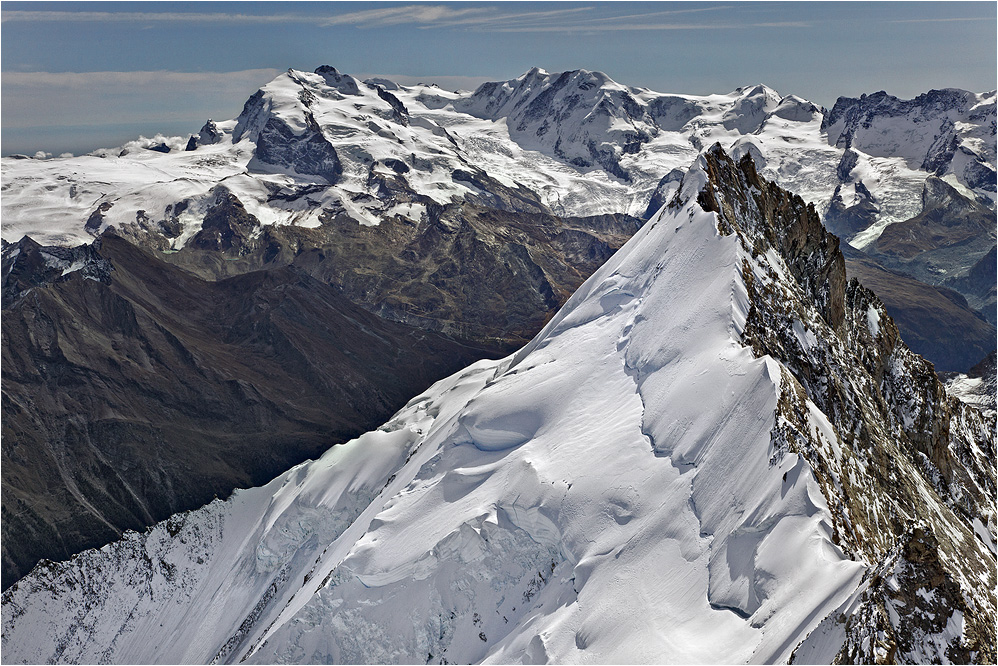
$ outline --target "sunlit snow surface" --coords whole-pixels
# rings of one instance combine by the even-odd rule
[[[120,542],[81,555],[41,586],[25,578],[4,601],[4,660],[112,662],[305,662],[698,663],[783,661],[817,624],[855,592],[865,566],[846,559],[830,539],[832,521],[809,464],[791,452],[777,462],[770,442],[781,379],[781,366],[769,357],[757,359],[739,341],[748,306],[741,266],[748,256],[735,235],[718,235],[713,214],[701,211],[691,197],[688,206],[661,212],[586,282],[531,344],[507,360],[479,362],[418,395],[386,425],[289,472],[264,487],[247,490]],[[826,420],[809,403],[816,424]],[[695,190],[696,171],[686,181]]]
[[[403,123],[376,87],[345,76],[332,77],[290,70],[262,88],[262,111],[237,130],[236,120],[218,123],[222,142],[185,152],[186,136],[164,140],[174,150],[165,154],[147,149],[164,138],[134,141],[120,149],[98,151],[89,156],[43,160],[3,158],[2,237],[12,242],[27,234],[42,244],[74,245],[92,239],[83,226],[101,204],[111,204],[97,228],[119,227],[169,219],[177,202],[188,201],[181,237],[169,241],[178,250],[198,229],[216,184],[233,193],[262,225],[289,224],[316,227],[324,210],[342,211],[366,225],[396,214],[418,220],[425,210],[387,207],[370,181],[371,173],[388,172],[392,159],[409,167],[404,177],[416,193],[444,204],[476,193],[475,187],[452,177],[456,169],[480,168],[506,186],[524,185],[537,193],[553,212],[560,215],[643,214],[657,188],[662,201],[672,194],[679,180],[660,182],[669,174],[687,169],[702,148],[717,142],[737,158],[751,152],[761,174],[826,211],[838,181],[836,170],[844,151],[822,128],[822,110],[795,96],[784,97],[762,85],[740,88],[728,94],[701,96],[665,94],[619,85],[598,72],[574,71],[571,85],[559,89],[551,113],[557,116],[557,129],[549,131],[545,118],[520,118],[517,113],[553,90],[556,76],[537,69],[501,86],[493,97],[448,92],[434,86],[392,87],[392,92],[409,112]],[[923,154],[932,137],[912,134],[910,119],[885,119],[857,139],[858,160],[849,177],[867,185],[881,213],[877,223],[851,240],[860,247],[872,241],[891,223],[917,215],[926,172],[919,169],[915,154]],[[289,201],[283,194],[324,179],[267,165],[254,158],[256,134],[271,115],[296,132],[305,132],[313,121],[338,155],[344,170],[340,181]],[[993,163],[995,151],[988,127],[957,123],[961,140],[977,145]],[[591,160],[591,150],[611,152],[628,179],[615,176]],[[985,115],[994,109],[994,95],[976,97]],[[631,150],[622,149],[637,134],[646,139]],[[957,171],[968,157],[959,152],[951,168]]]

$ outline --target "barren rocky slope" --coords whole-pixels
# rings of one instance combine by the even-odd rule
[[[3,250],[3,584],[6,588],[42,558],[58,560],[117,538],[124,529],[141,529],[178,511],[197,507],[238,487],[252,486],[381,422],[411,396],[442,376],[495,351],[375,317],[342,296],[339,291],[292,267],[254,272],[215,282],[202,280],[113,235],[105,234],[96,244],[75,249],[40,247],[28,238]]]

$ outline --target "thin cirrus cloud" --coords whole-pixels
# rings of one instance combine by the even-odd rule
[[[0,17],[3,22],[94,22],[276,24],[302,23],[322,27],[351,26],[369,28],[413,24],[423,29],[458,28],[472,30],[493,30],[501,32],[574,32],[731,29],[753,27],[795,28],[810,27],[809,23],[801,21],[725,23],[708,21],[688,23],[662,22],[661,18],[731,9],[731,5],[717,5],[612,16],[595,16],[596,7],[586,6],[538,11],[509,11],[504,7],[484,5],[458,6],[419,4],[377,8],[331,15],[272,14],[173,12],[113,12],[44,10],[40,11],[20,10],[4,11]]]
[[[544,25],[497,27],[493,29],[498,32],[600,32],[623,31],[689,31],[712,30],[732,30],[750,28],[807,28],[812,27],[812,23],[801,21],[788,21],[784,22],[730,23],[579,23],[568,25]]]
[[[970,22],[991,21],[995,20],[994,15],[990,17],[945,17],[914,19],[904,19],[888,21],[891,23],[933,23],[956,22]]]
[[[124,22],[149,23],[153,22],[190,23],[268,24],[277,23],[302,23],[323,26],[347,25],[372,26],[399,25],[409,23],[425,24],[496,11],[493,7],[476,7],[454,8],[441,5],[406,5],[324,16],[293,14],[256,14],[215,12],[211,13],[193,12],[119,12],[40,10],[16,10],[4,11],[0,16],[2,22]]]

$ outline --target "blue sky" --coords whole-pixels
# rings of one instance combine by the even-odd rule
[[[838,96],[883,90],[906,99],[932,88],[957,87],[983,92],[997,87],[998,4],[991,2],[465,2],[461,3],[335,2],[4,2],[0,8],[2,153],[81,152],[122,143],[141,134],[187,134],[197,131],[206,118],[225,119],[236,116],[247,96],[287,67],[309,70],[326,63],[352,75],[394,77],[401,82],[432,81],[450,88],[472,88],[484,81],[514,78],[535,65],[553,72],[581,68],[603,71],[619,82],[666,92],[705,94],[759,82],[829,107]]]

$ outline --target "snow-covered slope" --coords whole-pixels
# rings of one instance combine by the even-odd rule
[[[584,284],[530,345],[505,360],[479,362],[416,397],[387,424],[273,480],[61,564],[42,565],[3,595],[3,650],[6,661],[327,663],[762,662],[844,656],[867,662],[889,649],[896,659],[994,660],[995,517],[992,423],[946,396],[928,365],[905,348],[877,298],[845,277],[841,252],[806,203],[759,179],[751,159],[735,164],[717,146],[704,154],[682,180],[676,197]],[[892,571],[905,580],[943,580],[942,592],[896,600],[881,583]],[[865,619],[885,612],[864,591],[891,604],[879,635],[865,635]]]
[[[710,96],[666,94],[620,85],[601,73],[582,70],[553,74],[535,68],[515,80],[483,84],[477,91],[452,93],[433,86],[402,87],[383,80],[363,82],[324,66],[311,73],[288,70],[251,97],[238,119],[205,125],[197,136],[136,141],[120,150],[102,150],[88,156],[45,160],[3,158],[3,238],[14,242],[26,233],[44,244],[76,244],[109,225],[127,229],[160,249],[177,250],[189,240],[219,197],[234,195],[260,223],[320,227],[322,218],[344,213],[367,225],[397,216],[417,221],[433,205],[468,199],[508,210],[549,210],[559,215],[651,214],[673,195],[683,172],[704,147],[718,141],[736,156],[751,154],[761,172],[825,211],[836,196],[842,208],[868,201],[869,218],[849,233],[860,246],[873,241],[885,225],[919,213],[922,183],[931,171],[994,202],[995,97],[951,90],[935,91],[907,103],[877,94],[860,100],[841,99],[830,114],[803,99],[758,85]]]

